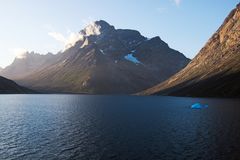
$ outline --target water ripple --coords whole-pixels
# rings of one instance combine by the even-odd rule
[[[1,95],[0,100],[0,159],[55,159],[108,160],[118,160],[135,159],[139,160],[178,159],[210,159],[237,159],[240,155],[240,107],[240,100],[200,99],[164,97],[102,96],[60,95]],[[204,104],[209,104],[209,108],[202,110],[193,110],[189,107],[196,102],[200,102]]]

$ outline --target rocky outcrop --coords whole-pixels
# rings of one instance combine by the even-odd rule
[[[240,30],[240,4],[238,4],[236,8],[231,12],[222,25],[217,31],[209,40],[199,53],[185,68],[175,75],[166,81],[154,87],[140,93],[146,95],[166,95],[181,96],[218,97],[240,97]]]

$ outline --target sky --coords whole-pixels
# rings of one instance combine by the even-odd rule
[[[132,29],[140,31],[141,34],[149,38],[158,36],[173,48],[183,53],[189,58],[193,58],[222,23],[231,10],[235,7],[239,0],[148,0],[120,0],[116,1],[110,0],[33,0],[9,0],[7,1],[0,1],[0,67],[5,67],[13,62],[15,57],[21,53],[27,51],[33,51],[42,54],[46,54],[49,52],[56,53],[64,48],[66,44],[76,38],[76,33],[82,29],[89,23],[96,20],[104,20],[113,25],[118,29]]]

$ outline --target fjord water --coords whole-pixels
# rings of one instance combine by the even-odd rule
[[[78,95],[0,95],[0,159],[65,159],[98,160],[118,159],[122,160],[131,159],[145,160],[158,159],[232,159],[240,157],[240,101],[231,99],[200,99],[186,98],[164,97],[146,97],[124,96],[100,96]],[[207,104],[210,107],[198,110],[191,109],[191,105],[195,103]]]

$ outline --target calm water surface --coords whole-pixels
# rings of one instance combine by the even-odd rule
[[[26,160],[31,159],[57,159],[102,160],[134,160],[185,159],[221,159],[225,160],[236,159],[240,159],[240,100],[200,99],[165,97],[144,97],[122,96],[99,96],[77,95],[0,95],[0,159],[22,159]],[[200,110],[195,110],[191,109],[191,105],[196,102],[205,103],[210,107]]]

